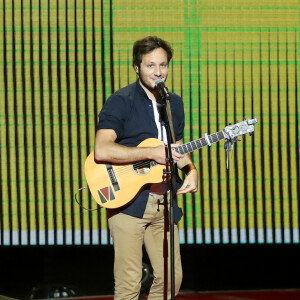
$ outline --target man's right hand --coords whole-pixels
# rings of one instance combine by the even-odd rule
[[[161,146],[154,147],[153,150],[153,158],[151,158],[160,164],[166,164],[166,159],[167,149],[165,145],[159,145]],[[175,148],[179,145],[175,144],[171,144],[172,150],[172,157],[175,163],[177,163],[180,159],[184,157],[184,155],[179,153],[172,149]]]

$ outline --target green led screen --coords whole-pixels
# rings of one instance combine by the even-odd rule
[[[229,154],[229,169],[226,169],[226,155],[223,142],[193,153],[193,158],[199,172],[199,191],[194,195],[181,196],[178,200],[185,214],[179,224],[181,243],[198,244],[279,243],[299,243],[299,91],[299,0],[184,1],[48,0],[0,0],[0,241],[0,245],[66,245],[111,244],[107,227],[105,210],[85,211],[73,199],[78,189],[85,186],[84,161],[93,148],[98,113],[106,99],[116,90],[136,80],[132,65],[131,56],[133,41],[148,35],[156,35],[170,42],[174,49],[174,58],[171,62],[167,87],[183,97],[186,117],[185,142],[222,130],[226,125],[249,118],[258,118],[254,136],[244,136]],[[98,206],[85,188],[78,198],[83,206],[95,210]]]

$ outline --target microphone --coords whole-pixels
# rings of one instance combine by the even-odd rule
[[[165,83],[163,79],[157,79],[155,82],[155,86],[157,87],[162,98],[162,99],[166,99],[170,97],[169,92],[166,86],[165,87]]]

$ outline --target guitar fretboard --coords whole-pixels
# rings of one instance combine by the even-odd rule
[[[202,148],[208,146],[208,143],[205,137],[203,137],[198,139],[184,144],[173,149],[177,152],[183,154],[189,153]],[[209,135],[207,135],[207,139],[208,138],[210,143],[212,144],[220,141],[226,138],[223,132],[224,131],[219,131],[219,132]]]

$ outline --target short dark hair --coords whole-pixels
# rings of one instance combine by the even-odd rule
[[[135,42],[133,48],[133,66],[137,65],[139,68],[142,61],[142,59],[143,55],[149,53],[154,50],[158,48],[161,48],[165,50],[167,54],[168,62],[172,59],[173,53],[172,47],[171,47],[169,43],[155,36],[148,36]]]

